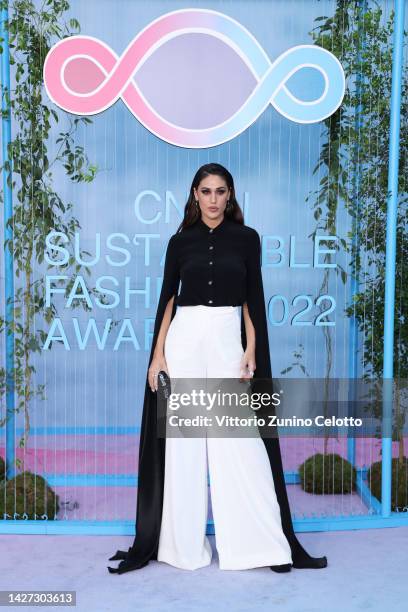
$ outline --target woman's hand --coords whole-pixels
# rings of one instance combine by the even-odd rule
[[[169,371],[168,373],[167,364],[164,356],[165,355],[161,354],[156,356],[154,355],[150,366],[148,370],[148,380],[150,387],[153,392],[157,391],[158,387],[158,374],[161,370],[165,371],[169,377]]]
[[[240,380],[250,380],[253,376],[256,368],[255,355],[255,349],[247,349],[244,353],[241,359],[241,371],[240,369],[241,376]]]

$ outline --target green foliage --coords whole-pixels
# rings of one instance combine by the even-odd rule
[[[293,351],[294,361],[280,372],[281,375],[285,375],[293,369],[299,367],[302,372],[304,376],[310,376],[306,368],[303,363],[304,355],[304,347],[302,343],[299,343],[298,348]]]
[[[54,304],[45,306],[45,277],[34,278],[33,271],[44,263],[45,239],[50,231],[63,232],[69,239],[64,245],[70,252],[69,262],[58,269],[60,274],[70,276],[65,291],[66,298],[78,274],[89,273],[89,267],[76,264],[74,256],[74,238],[81,225],[73,213],[73,203],[63,201],[54,182],[55,169],[63,168],[68,179],[75,183],[89,183],[96,177],[97,167],[89,161],[84,148],[76,143],[76,139],[91,121],[88,117],[75,117],[59,110],[44,97],[43,76],[44,60],[51,46],[60,39],[79,33],[79,24],[76,19],[64,20],[64,13],[71,7],[66,0],[45,0],[38,9],[31,0],[17,0],[9,3],[9,24],[10,61],[14,75],[10,92],[3,91],[8,107],[4,114],[12,116],[14,137],[8,147],[9,161],[0,169],[8,174],[8,182],[13,191],[13,215],[9,222],[13,232],[13,240],[6,240],[4,246],[13,254],[15,275],[20,281],[15,291],[13,303],[14,320],[6,329],[6,322],[0,318],[0,333],[14,334],[15,366],[13,376],[17,399],[16,412],[24,411],[25,423],[25,436],[19,446],[25,445],[29,430],[29,406],[34,395],[44,399],[44,385],[33,386],[32,379],[35,369],[30,361],[33,353],[39,353],[48,333],[41,327],[43,322],[49,323],[57,314]],[[48,152],[51,127],[60,123],[67,123],[67,128],[60,131],[56,140],[56,156],[51,159]],[[13,381],[5,381],[5,370],[0,369],[0,389],[2,398]],[[96,294],[103,304],[108,303],[104,294],[87,287],[89,294]],[[81,308],[89,309],[82,299]],[[84,250],[78,254],[83,259]],[[6,424],[3,418],[0,426]],[[6,4],[1,0],[1,8]]]
[[[45,480],[42,476],[26,471],[19,474],[10,480],[4,481],[0,484],[0,517],[5,519],[34,520],[45,519],[54,520],[59,510],[59,497],[47,484]]]
[[[388,191],[389,139],[394,15],[392,11],[386,21],[383,15],[383,6],[375,2],[357,2],[353,0],[338,0],[333,17],[320,17],[312,34],[315,43],[333,52],[342,64],[346,75],[346,91],[342,105],[332,116],[325,120],[326,140],[314,171],[321,177],[319,187],[309,198],[317,223],[315,232],[337,235],[337,217],[340,206],[346,209],[351,218],[351,230],[346,237],[339,236],[339,249],[343,248],[350,258],[350,272],[340,270],[343,283],[349,274],[358,279],[359,288],[344,313],[349,317],[355,317],[362,339],[363,377],[381,379],[383,375],[383,338],[385,287],[386,227]],[[394,333],[394,372],[397,380],[408,379],[408,287],[404,280],[405,265],[408,260],[408,242],[407,238],[408,216],[408,71],[404,70],[402,86],[399,186],[396,245]],[[401,401],[396,408],[400,457],[404,454],[402,430],[405,421],[406,405]],[[327,360],[326,377],[330,374],[331,352],[330,330],[323,328],[326,338]],[[327,292],[328,272],[321,289]]]
[[[314,194],[315,217],[320,223],[320,228],[335,233],[338,207],[341,202],[354,221],[352,230],[346,238],[340,237],[342,246],[350,255],[351,272],[359,277],[361,290],[354,296],[354,303],[345,309],[348,317],[355,316],[364,338],[364,369],[370,376],[381,377],[383,369],[383,328],[385,289],[386,218],[387,214],[390,112],[393,37],[393,12],[385,24],[381,6],[374,2],[368,3],[365,11],[362,4],[351,0],[339,0],[333,17],[325,19],[312,33],[315,43],[333,52],[339,59],[346,73],[347,85],[343,103],[333,116],[326,120],[327,138],[315,170],[322,174],[320,187]],[[408,327],[406,317],[408,290],[403,281],[405,265],[408,255],[407,227],[408,215],[408,175],[406,171],[408,164],[408,72],[404,70],[402,88],[399,200],[397,227],[396,296],[394,344],[394,371],[398,377],[408,378]]]
[[[392,458],[392,475],[391,498],[391,507],[392,511],[408,512],[408,457],[403,456],[402,460],[398,458]],[[373,495],[380,501],[382,500],[381,487],[382,478],[381,473],[382,462],[378,461],[373,463],[367,473],[367,483]]]
[[[321,494],[343,494],[350,493],[355,490],[356,476],[356,471],[352,464],[338,454],[334,453],[323,454],[317,453],[304,461],[299,467],[299,473],[302,489],[308,493]]]

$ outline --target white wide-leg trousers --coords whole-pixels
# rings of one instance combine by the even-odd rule
[[[193,438],[183,437],[167,437],[166,442],[163,511],[157,560],[179,568],[192,570],[209,565],[212,557],[212,549],[206,533],[208,502],[207,470],[210,477],[211,501],[214,521],[216,546],[219,558],[219,569],[236,570],[288,563],[292,562],[290,547],[281,527],[280,509],[276,496],[272,472],[264,443],[259,435],[251,438],[235,437],[222,438],[210,437]],[[170,378],[239,378],[242,350],[239,307],[230,306],[214,307],[200,306],[178,306],[167,333],[164,350]]]

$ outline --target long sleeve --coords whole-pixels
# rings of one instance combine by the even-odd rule
[[[246,300],[248,307],[248,312],[255,329],[255,357],[256,367],[254,378],[271,379],[272,375],[268,334],[268,330],[262,274],[261,269],[261,244],[259,235],[257,231],[253,230],[250,234],[247,248],[246,265],[247,270],[246,283]],[[243,345],[246,349],[246,337],[244,319],[242,314],[241,328]],[[270,391],[271,387],[267,389]]]
[[[157,308],[153,336],[151,351],[149,362],[149,367],[151,362],[161,324],[168,301],[175,295],[177,295],[180,279],[180,275],[177,246],[177,233],[170,238],[168,243],[165,260],[162,285]],[[174,300],[172,315],[172,319],[176,309],[176,300]]]

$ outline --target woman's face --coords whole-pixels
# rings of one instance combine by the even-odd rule
[[[221,221],[224,216],[224,212],[229,199],[231,190],[228,187],[226,182],[221,176],[215,175],[209,175],[200,182],[197,189],[194,189],[194,195],[199,204],[201,211],[202,219],[205,221]]]

